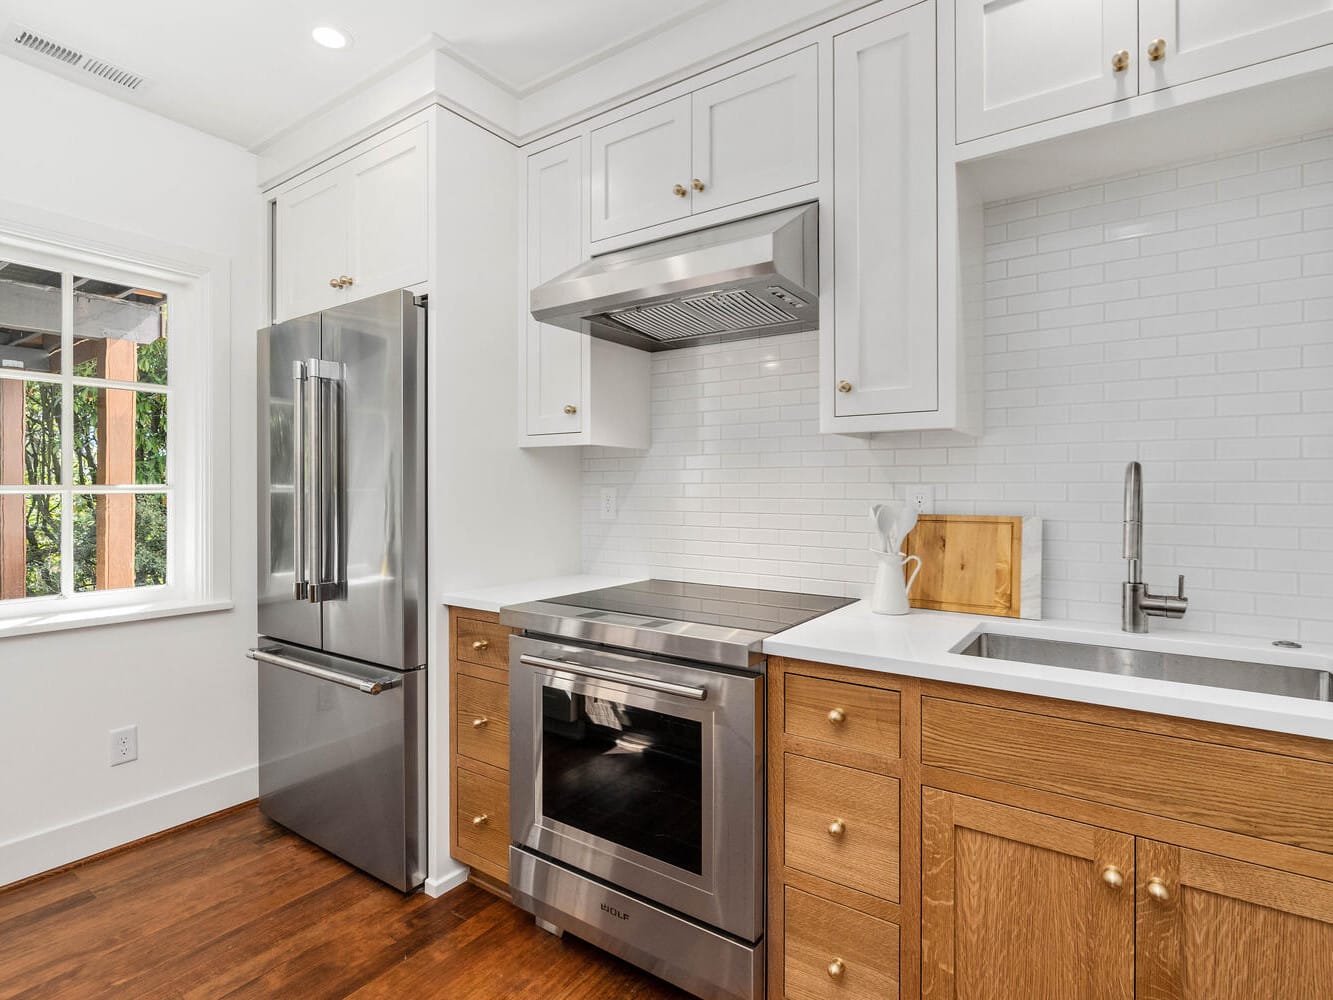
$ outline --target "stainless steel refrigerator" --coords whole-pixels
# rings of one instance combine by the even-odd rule
[[[272,326],[258,334],[259,639],[248,655],[259,664],[259,805],[266,816],[404,892],[420,885],[425,877],[426,756],[425,303],[406,292],[392,292]]]

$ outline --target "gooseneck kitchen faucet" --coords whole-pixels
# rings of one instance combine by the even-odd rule
[[[1178,591],[1176,595],[1153,595],[1142,580],[1142,470],[1139,461],[1129,462],[1126,469],[1124,496],[1123,553],[1128,565],[1127,579],[1122,585],[1122,631],[1134,633],[1147,633],[1149,617],[1183,618],[1188,606],[1183,574],[1178,577]]]

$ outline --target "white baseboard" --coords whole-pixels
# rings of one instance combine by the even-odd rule
[[[433,898],[437,898],[465,883],[471,870],[466,867],[461,866],[451,860],[451,868],[438,875],[427,879],[424,884],[424,893]]]
[[[251,766],[194,784],[0,844],[0,887],[170,828],[257,797],[257,767]]]

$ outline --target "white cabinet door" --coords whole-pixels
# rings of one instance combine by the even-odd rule
[[[957,140],[962,142],[1134,96],[1137,92],[1136,64],[1143,53],[1137,43],[1137,0],[955,0],[956,24]],[[1116,55],[1128,52],[1127,68],[1117,69]],[[1261,5],[1269,0],[1227,0],[1231,3]]]
[[[349,251],[345,274],[353,280],[346,298],[358,299],[426,281],[429,263],[428,130],[425,124],[362,153],[342,168],[348,192]]]
[[[1137,54],[1140,90],[1149,92],[1324,45],[1333,43],[1333,0],[1139,0],[1140,46]],[[1164,56],[1155,61],[1149,59],[1148,48],[1160,39],[1164,44]]]
[[[275,199],[274,268],[274,319],[280,321],[322,310],[347,300],[345,289],[330,286],[346,272],[348,239],[345,186],[341,182],[341,170],[332,170],[290,189]]]
[[[691,178],[690,129],[691,98],[687,95],[592,131],[591,136],[591,240],[596,241],[688,216],[691,212],[690,185]]]
[[[527,162],[527,288],[536,286],[577,265],[582,260],[582,139],[574,139],[530,157]],[[582,430],[585,414],[585,371],[586,337],[577,332],[536,322],[525,308],[526,324],[525,381],[527,435],[576,434]]]
[[[938,402],[935,29],[933,4],[922,4],[837,36],[834,45],[834,193],[836,274],[833,372],[823,372],[823,392],[834,393],[834,417],[905,413],[936,410]]]
[[[693,133],[692,208],[697,213],[818,181],[818,48],[814,45],[719,82],[693,93],[692,124]]]

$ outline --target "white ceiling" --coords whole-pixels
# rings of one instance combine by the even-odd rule
[[[148,83],[126,100],[250,149],[428,45],[445,48],[518,96],[587,65],[596,59],[719,4],[722,0],[549,0],[221,0],[0,0],[0,28],[11,22],[147,77]],[[338,52],[321,48],[312,42],[309,31],[318,24],[332,24],[351,34],[354,45]]]

